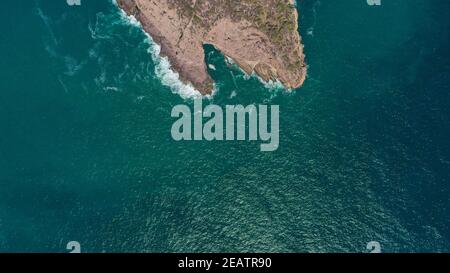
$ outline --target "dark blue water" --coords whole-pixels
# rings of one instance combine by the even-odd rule
[[[194,252],[217,251],[342,252],[365,252],[368,241],[379,241],[384,252],[450,252],[450,106],[450,17],[450,2],[445,0],[385,0],[380,7],[369,7],[364,0],[333,1],[299,0],[300,22],[309,68],[308,79],[303,87],[291,93],[265,86],[252,76],[249,80],[236,68],[229,69],[220,53],[207,46],[207,61],[218,69],[209,71],[219,86],[216,95],[204,104],[280,104],[280,147],[275,153],[260,153],[259,143],[237,142],[174,142],[170,135],[172,106],[182,103],[192,104],[188,89],[177,82],[162,59],[154,58],[157,48],[138,27],[130,23],[110,1],[82,1],[81,7],[70,7],[63,1],[7,1],[0,11],[0,170],[0,252],[65,252],[68,241],[79,241],[84,252]]]

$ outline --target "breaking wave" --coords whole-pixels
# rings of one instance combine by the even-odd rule
[[[258,75],[253,71],[250,75],[245,72],[241,67],[239,67],[233,59],[227,56],[225,56],[226,62],[234,67],[234,68],[239,70],[244,75],[244,79],[248,80],[252,78],[254,78],[258,80],[265,88],[271,90],[269,91],[280,90],[287,90],[287,89],[279,80],[273,81],[272,80],[266,81]]]
[[[172,93],[180,95],[184,99],[189,99],[201,97],[201,93],[197,90],[190,84],[183,83],[180,79],[179,74],[172,69],[170,62],[167,57],[163,57],[160,55],[161,51],[161,47],[157,44],[147,32],[145,32],[140,22],[133,16],[129,16],[121,9],[117,5],[116,1],[112,0],[112,3],[117,6],[120,12],[122,18],[129,24],[140,29],[145,33],[146,37],[147,38],[143,41],[149,45],[148,52],[151,56],[152,59],[155,64],[155,72],[156,76],[160,79],[162,84],[170,88]]]
[[[168,86],[175,93],[179,94],[184,99],[201,97],[200,92],[194,88],[191,84],[186,84],[181,81],[178,73],[177,73],[171,69],[171,65],[167,57],[161,57],[160,52],[161,52],[161,48],[158,44],[154,42],[150,35],[146,33],[147,37],[146,41],[149,45],[148,51],[151,55],[153,60],[155,63],[155,72],[158,78],[160,78],[163,85]]]

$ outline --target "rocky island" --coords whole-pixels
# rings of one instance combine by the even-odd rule
[[[118,5],[129,15],[133,15],[142,25],[145,31],[150,34],[154,41],[161,46],[161,54],[168,57],[173,69],[178,72],[182,81],[191,84],[204,95],[212,93],[214,87],[214,83],[207,70],[203,45],[208,44],[212,45],[226,56],[230,58],[242,69],[248,74],[255,73],[265,81],[278,80],[288,89],[300,87],[305,80],[306,72],[303,49],[297,23],[298,17],[297,10],[294,5],[294,0],[117,0]]]

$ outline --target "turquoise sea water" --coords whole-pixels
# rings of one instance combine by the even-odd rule
[[[155,48],[142,31],[123,16],[111,1],[83,1],[80,7],[69,7],[65,1],[22,1],[5,2],[0,12],[0,236],[0,252],[65,252],[68,241],[79,241],[83,252],[219,252],[365,252],[368,241],[379,241],[384,252],[415,251],[450,251],[450,50],[450,0],[383,0],[380,7],[369,7],[364,0],[328,1],[309,0],[299,1],[300,23],[309,69],[305,86],[291,93],[265,87],[254,77],[247,79],[237,68],[229,69],[220,53],[207,46],[207,61],[218,69],[209,71],[219,86],[216,95],[204,103],[227,104],[280,104],[280,147],[275,153],[261,153],[257,142],[174,142],[170,135],[172,106],[193,101],[183,98],[185,92],[167,72],[164,61],[152,58]]]

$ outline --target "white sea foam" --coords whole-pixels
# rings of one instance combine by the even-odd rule
[[[142,26],[140,22],[133,16],[132,15],[128,16],[121,8],[120,11],[121,9],[121,14],[125,16],[129,21],[130,24],[136,27],[141,28],[142,28]]]
[[[63,58],[65,63],[66,69],[67,70],[63,73],[68,76],[73,76],[77,73],[87,64],[87,60],[81,61],[80,62],[78,61],[74,58],[70,56],[64,56]]]
[[[42,20],[46,28],[47,29],[52,41],[55,44],[53,45],[58,45],[59,43],[53,31],[51,24],[52,24],[51,20],[48,16],[44,14],[40,7],[38,5],[37,10],[37,14]]]
[[[272,90],[287,90],[287,89],[279,80],[273,81],[272,80],[266,81],[260,77],[255,73],[253,71],[252,76],[252,77],[256,77],[264,86],[266,88]]]
[[[259,76],[253,71],[251,74],[247,74],[241,67],[239,67],[233,59],[225,55],[226,61],[228,63],[242,72],[245,80],[250,80],[248,79],[255,78],[259,80],[264,86],[266,88],[270,90],[287,90],[287,89],[279,80],[273,81],[272,80],[266,81]]]
[[[59,75],[57,78],[63,88],[63,90],[66,92],[64,93],[68,93],[68,89],[66,85],[63,81]]]
[[[148,51],[152,58],[155,64],[155,72],[157,77],[161,80],[162,84],[170,88],[173,93],[180,95],[183,99],[188,99],[201,97],[201,93],[190,84],[183,83],[180,79],[179,74],[172,69],[170,62],[167,57],[163,57],[160,55],[161,51],[161,46],[156,43],[149,34],[144,31],[140,22],[133,16],[127,15],[123,9],[118,8],[121,16],[127,23],[140,29],[145,33],[146,37],[145,42],[149,44]],[[232,58],[225,56],[226,60],[229,64],[233,65],[243,72],[245,78],[248,79],[255,76],[266,88],[271,90],[286,89],[280,81],[271,81],[267,82],[265,81],[255,73],[249,75],[236,64]],[[212,95],[206,96],[211,99],[217,91],[217,87],[215,84]],[[119,6],[115,0],[111,0],[114,5]],[[214,70],[215,67],[211,65],[210,68]]]
[[[58,49],[60,46],[59,41],[56,37],[54,30],[53,32],[52,23],[53,25],[52,19],[45,14],[39,6],[35,9],[37,10],[37,15],[40,17],[49,33],[50,40],[44,40],[45,49],[51,57],[64,62],[66,69],[63,73],[68,76],[73,76],[77,73],[84,67],[88,60],[79,61],[69,55],[65,55],[58,53]]]
[[[118,92],[119,90],[119,88],[115,86],[107,86],[103,88],[105,91],[111,91]]]
[[[118,4],[116,0],[111,0],[111,2],[113,5],[118,7]]]
[[[146,42],[150,45],[148,51],[151,54],[152,58],[156,65],[155,70],[156,75],[161,79],[162,84],[169,87],[175,93],[180,95],[184,99],[201,97],[200,92],[195,89],[191,84],[186,84],[181,81],[178,73],[177,73],[171,69],[171,65],[167,57],[161,57],[160,52],[161,52],[161,48],[158,44],[154,42],[150,35],[147,34]]]
[[[149,34],[144,31],[140,22],[133,16],[129,16],[121,9],[119,9],[122,18],[126,20],[126,22],[132,25],[141,29],[145,33],[146,37],[145,41],[149,46],[148,51],[151,57],[155,64],[155,70],[156,76],[160,79],[162,84],[170,88],[172,92],[179,95],[184,99],[189,99],[201,97],[201,93],[197,90],[190,84],[183,83],[180,79],[179,74],[172,69],[170,62],[167,57],[163,57],[160,55],[161,51],[161,47],[155,42]],[[117,5],[117,3],[113,0],[113,4]]]
[[[313,6],[313,22],[312,26],[307,29],[307,35],[314,36],[314,33],[317,21],[317,10],[319,6],[320,8],[321,2],[322,1],[316,1]]]
[[[100,23],[99,19],[103,20],[107,20],[107,19],[104,13],[101,12],[96,14],[96,19],[94,27],[90,21],[88,25],[89,32],[90,30],[91,37],[93,40],[104,39],[109,39],[112,37],[109,35],[102,35],[100,29],[102,27],[101,25],[99,26]]]

